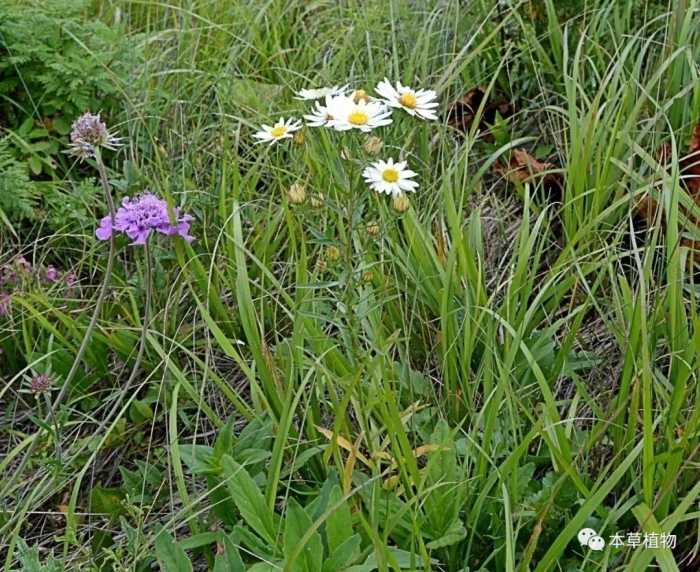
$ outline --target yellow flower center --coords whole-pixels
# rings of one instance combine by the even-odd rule
[[[364,125],[368,123],[369,118],[368,114],[364,112],[359,110],[355,110],[348,115],[348,122],[354,125]]]
[[[271,136],[277,138],[282,137],[287,131],[287,127],[283,125],[276,125],[278,126],[274,126],[270,133]]]
[[[382,177],[384,181],[389,183],[393,183],[397,182],[399,178],[399,174],[397,170],[392,168],[386,168],[382,173]]]
[[[399,103],[403,106],[410,109],[414,109],[417,105],[417,100],[414,94],[410,92],[406,92],[399,97]]]

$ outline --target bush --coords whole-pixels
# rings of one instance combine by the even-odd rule
[[[4,131],[0,151],[0,170],[4,179],[0,187],[0,208],[11,221],[35,218],[34,208],[51,206],[37,200],[38,193],[33,181],[42,180],[45,187],[42,197],[54,194],[58,180],[70,163],[61,152],[75,116],[87,110],[100,110],[107,116],[118,110],[120,87],[125,81],[133,63],[133,50],[128,46],[122,30],[97,21],[85,20],[84,13],[89,3],[79,0],[49,0],[28,6],[26,2],[0,2],[0,127]]]

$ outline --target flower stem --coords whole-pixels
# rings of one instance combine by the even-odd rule
[[[97,322],[101,308],[106,297],[113,267],[115,250],[113,233],[109,239],[109,250],[106,269],[94,310],[89,324],[70,370],[67,375],[59,393],[54,402],[52,410],[56,411],[67,393],[69,386],[76,374],[91,338]],[[96,163],[104,195],[113,225],[116,212],[111,194],[111,188],[108,179],[106,169],[102,160],[99,149],[97,149],[95,155]]]

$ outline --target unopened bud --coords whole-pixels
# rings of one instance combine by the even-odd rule
[[[410,206],[410,202],[408,198],[405,193],[403,193],[394,196],[392,202],[393,207],[397,212],[402,213],[408,210],[409,206]]]
[[[337,246],[332,245],[327,247],[326,252],[326,256],[329,260],[333,261],[337,260],[340,256],[340,251]]]
[[[376,136],[370,136],[364,143],[363,147],[366,152],[371,155],[378,155],[383,147],[383,140]]]
[[[287,191],[287,195],[290,202],[294,204],[299,204],[303,203],[306,199],[306,190],[304,185],[300,183],[293,183]]]
[[[372,223],[367,226],[366,230],[368,235],[375,237],[379,236],[380,232],[380,228],[378,224],[376,223]]]
[[[367,95],[366,91],[362,89],[358,89],[353,92],[352,96],[353,100],[356,104],[360,102],[360,101],[369,102],[371,98]]]

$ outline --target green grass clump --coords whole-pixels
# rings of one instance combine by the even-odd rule
[[[700,192],[689,152],[700,150],[691,135],[700,118],[700,6],[698,2],[521,1],[181,0],[177,2],[94,0],[72,14],[86,25],[112,30],[133,56],[116,62],[96,58],[90,44],[78,43],[109,85],[105,115],[124,141],[120,150],[74,164],[64,153],[66,133],[46,133],[63,168],[50,171],[52,196],[38,191],[50,176],[16,153],[1,163],[23,191],[10,200],[13,185],[0,183],[0,452],[0,553],[5,570],[192,570],[286,572],[632,570],[695,570],[700,562],[700,421],[698,275]],[[258,126],[309,112],[310,104],[292,98],[300,88],[348,83],[369,93],[384,78],[438,91],[439,121],[421,122],[397,110],[392,124],[367,134],[308,128],[270,147],[253,143]],[[119,202],[147,190],[193,215],[193,243],[157,236],[143,250],[116,236],[114,258],[93,231],[108,209],[97,183]],[[369,161],[390,157],[406,159],[421,187],[402,208],[367,187],[360,174]],[[456,130],[450,105],[479,86],[485,94],[472,119]],[[576,540],[581,528],[593,528],[607,543],[599,552]],[[27,94],[15,86],[0,108],[25,100]],[[0,143],[19,129],[0,120]],[[627,535],[637,533],[648,543],[632,547]],[[651,206],[647,221],[640,215],[640,200]]]

